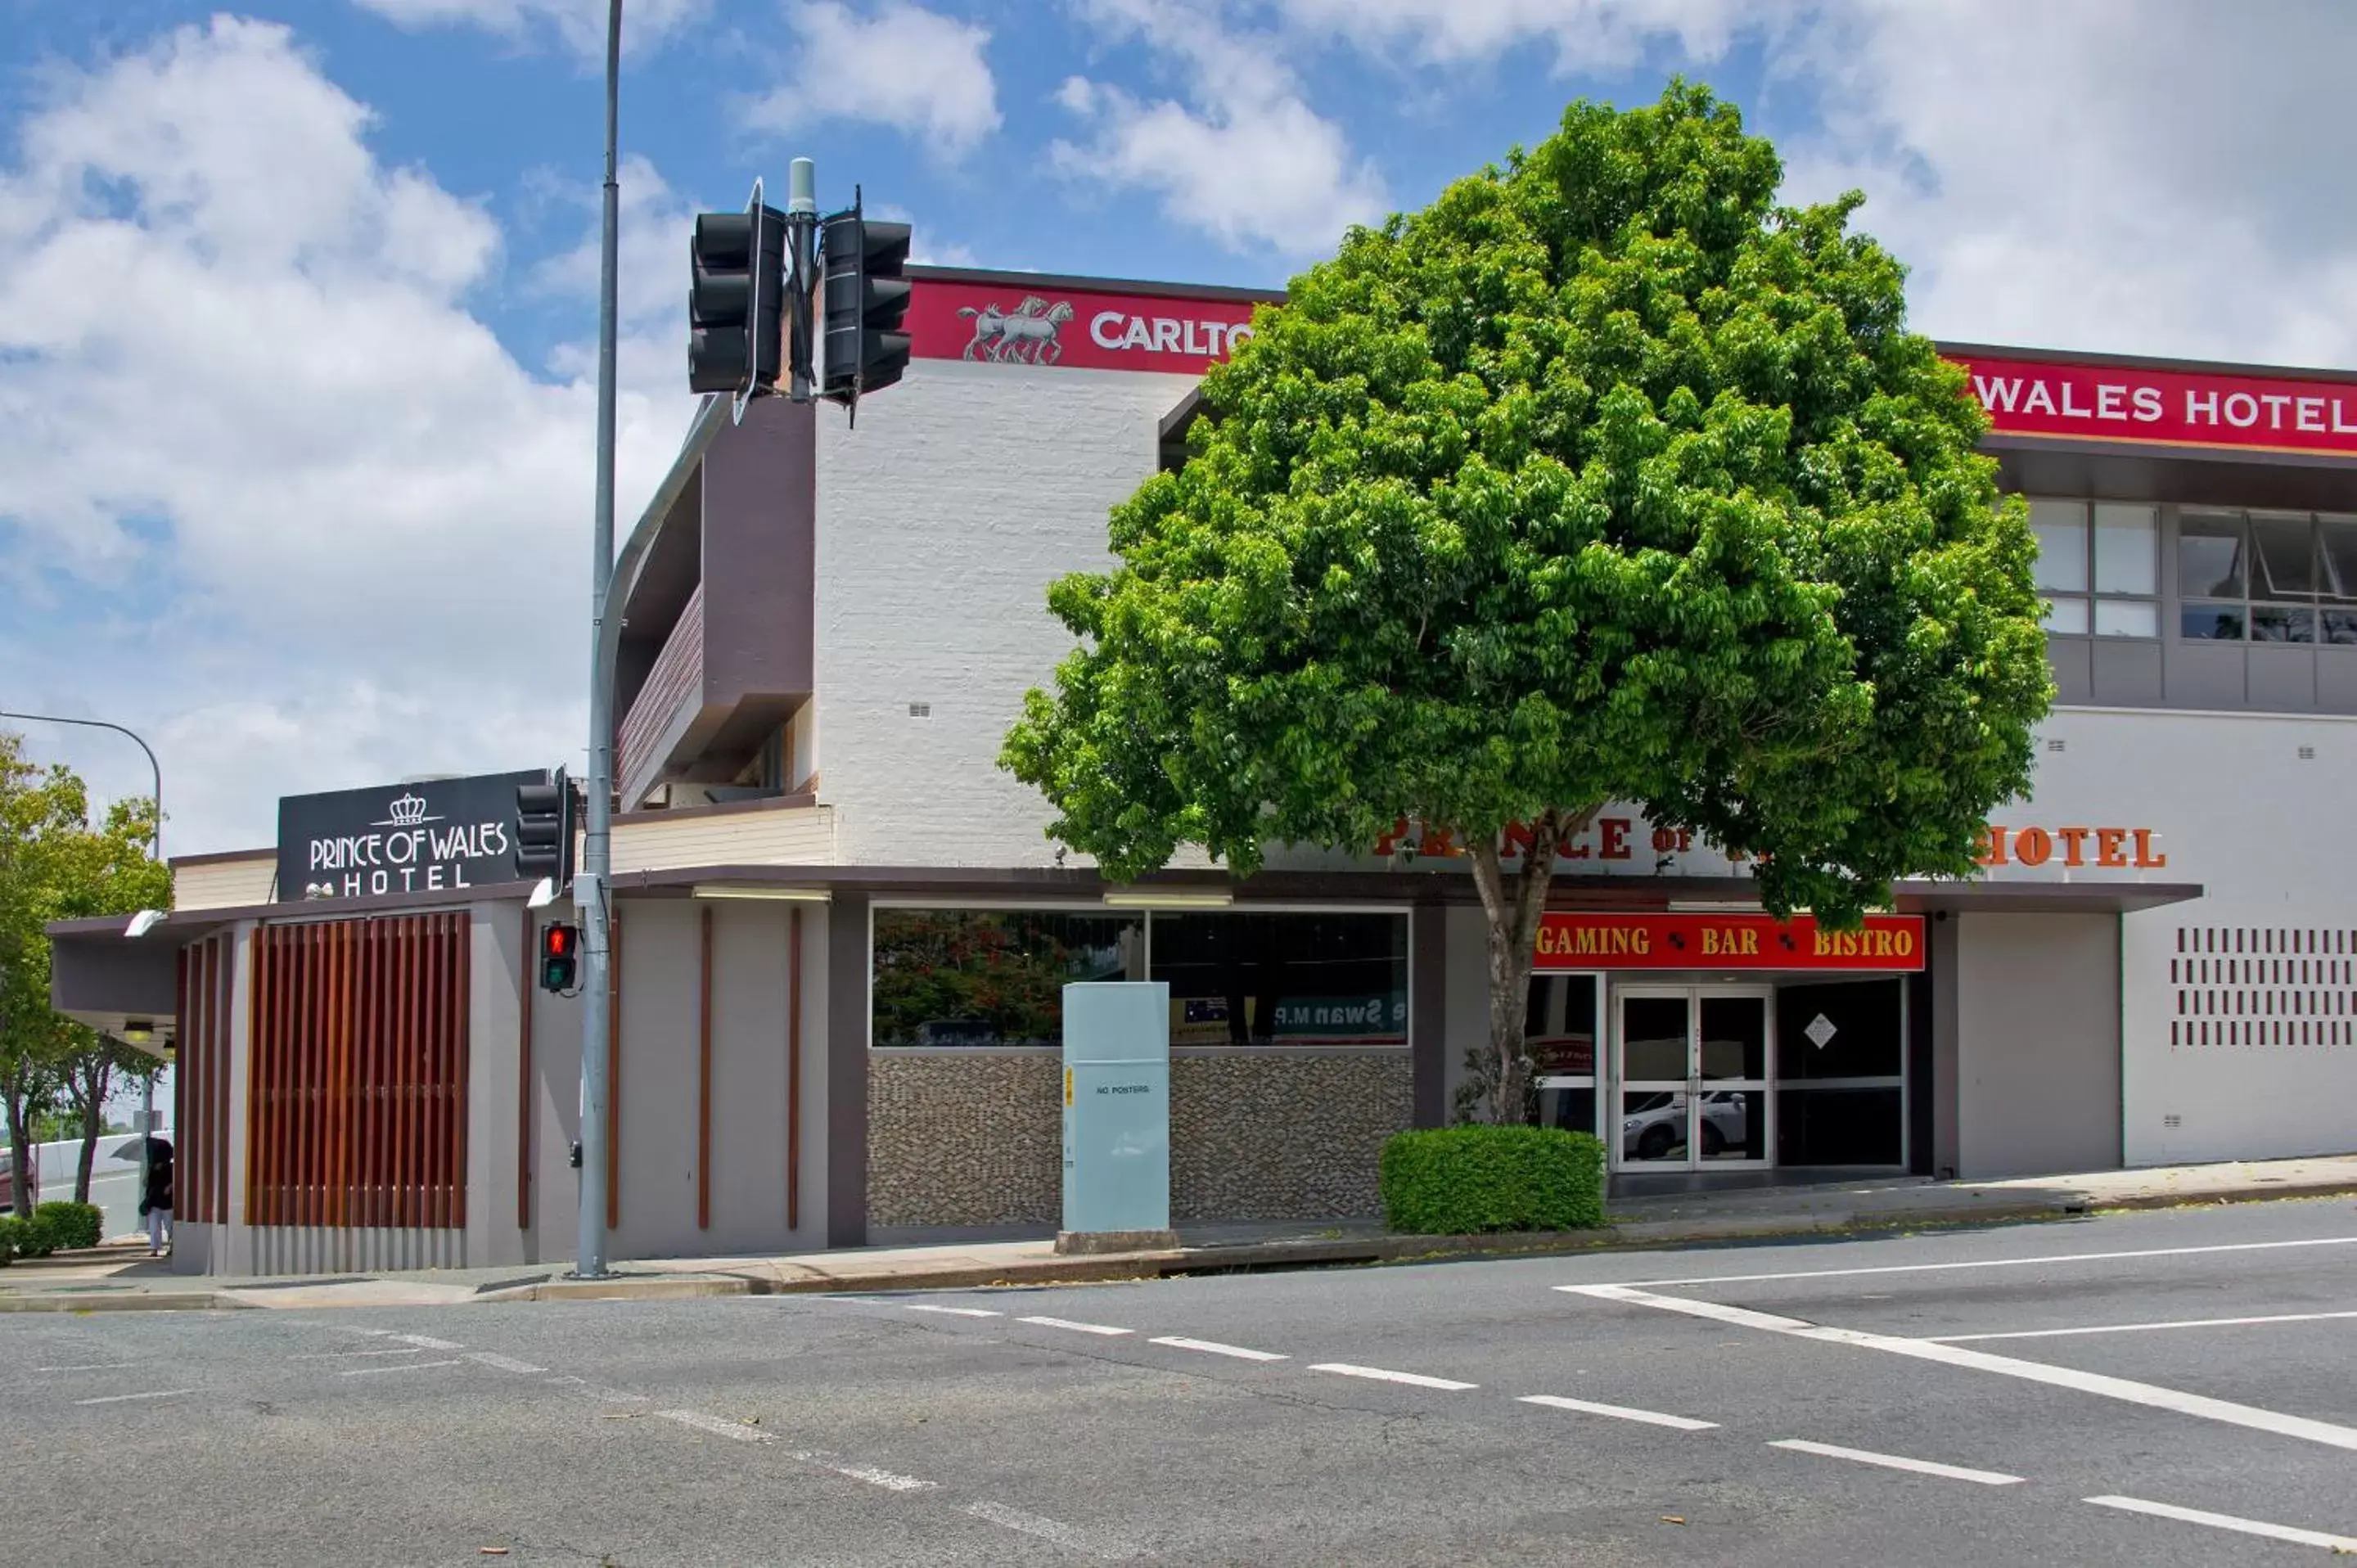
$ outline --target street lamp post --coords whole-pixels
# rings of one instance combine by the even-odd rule
[[[135,732],[113,722],[68,716],[0,710],[0,719],[57,724],[108,730],[125,736],[138,745],[151,765],[154,818],[151,838],[151,855],[159,865],[162,861],[162,812],[160,765],[150,745]],[[143,1099],[141,1126],[141,1200],[144,1204],[149,1178],[150,1142],[154,1136],[154,1095],[156,1073],[152,1069],[143,1075]]]
[[[615,456],[617,387],[619,196],[618,153],[622,0],[609,0],[608,10],[599,306],[599,338],[591,586],[590,725],[582,862],[576,878],[576,897],[585,933],[581,985],[583,1028],[579,1144],[583,1155],[578,1192],[576,1278],[608,1278],[607,1184],[611,918],[607,885],[610,864],[610,817],[614,785],[613,667],[606,656],[606,627],[614,561]]]
[[[162,859],[162,822],[160,767],[152,747],[136,733],[125,726],[107,721],[39,714],[0,710],[0,719],[58,724],[110,730],[127,736],[138,745],[149,762],[153,778],[153,798],[156,812],[151,843],[151,855],[160,863]]]

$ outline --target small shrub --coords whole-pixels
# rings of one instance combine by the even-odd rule
[[[98,1205],[65,1200],[53,1200],[38,1204],[35,1213],[48,1227],[56,1247],[68,1250],[96,1247],[102,1237],[103,1213]]]
[[[0,1213],[0,1267],[5,1267],[15,1257],[16,1232],[17,1222],[13,1214]]]
[[[52,1232],[37,1209],[34,1217],[14,1219],[8,1221],[8,1247],[14,1260],[45,1258],[54,1251],[55,1241]]]
[[[1474,1124],[1401,1133],[1387,1140],[1380,1160],[1380,1187],[1388,1226],[1399,1232],[1439,1235],[1588,1229],[1604,1224],[1604,1146],[1591,1134],[1535,1126]]]

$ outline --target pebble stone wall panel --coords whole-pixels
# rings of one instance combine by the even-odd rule
[[[1172,1063],[1172,1198],[1174,1221],[1328,1219],[1378,1214],[1377,1163],[1384,1138],[1413,1124],[1412,1071],[1407,1052],[1252,1052],[1177,1057]],[[870,1057],[868,1222],[878,1227],[1053,1226],[1060,1210],[1060,1058],[1049,1053],[951,1055],[877,1051]]]

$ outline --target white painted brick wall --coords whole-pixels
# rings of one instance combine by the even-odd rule
[[[1047,611],[1046,586],[1062,574],[1108,565],[1107,512],[1155,470],[1157,423],[1196,382],[1189,376],[919,360],[899,384],[862,403],[856,430],[823,409],[818,446],[817,763],[823,800],[836,809],[839,858],[849,864],[1017,866],[1053,865],[1044,800],[995,766],[1001,742],[1028,687],[1045,684],[1073,639]],[[930,718],[911,718],[909,703],[930,703]]]

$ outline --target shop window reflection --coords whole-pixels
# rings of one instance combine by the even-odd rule
[[[1171,985],[1172,1046],[1404,1047],[1408,1042],[1407,920],[1404,914],[1285,913],[1157,914],[1154,917],[1150,978]]]
[[[1141,917],[1057,912],[880,908],[874,915],[871,1040],[877,1048],[1060,1048],[1062,987],[1069,983],[1144,979],[1145,933]]]

